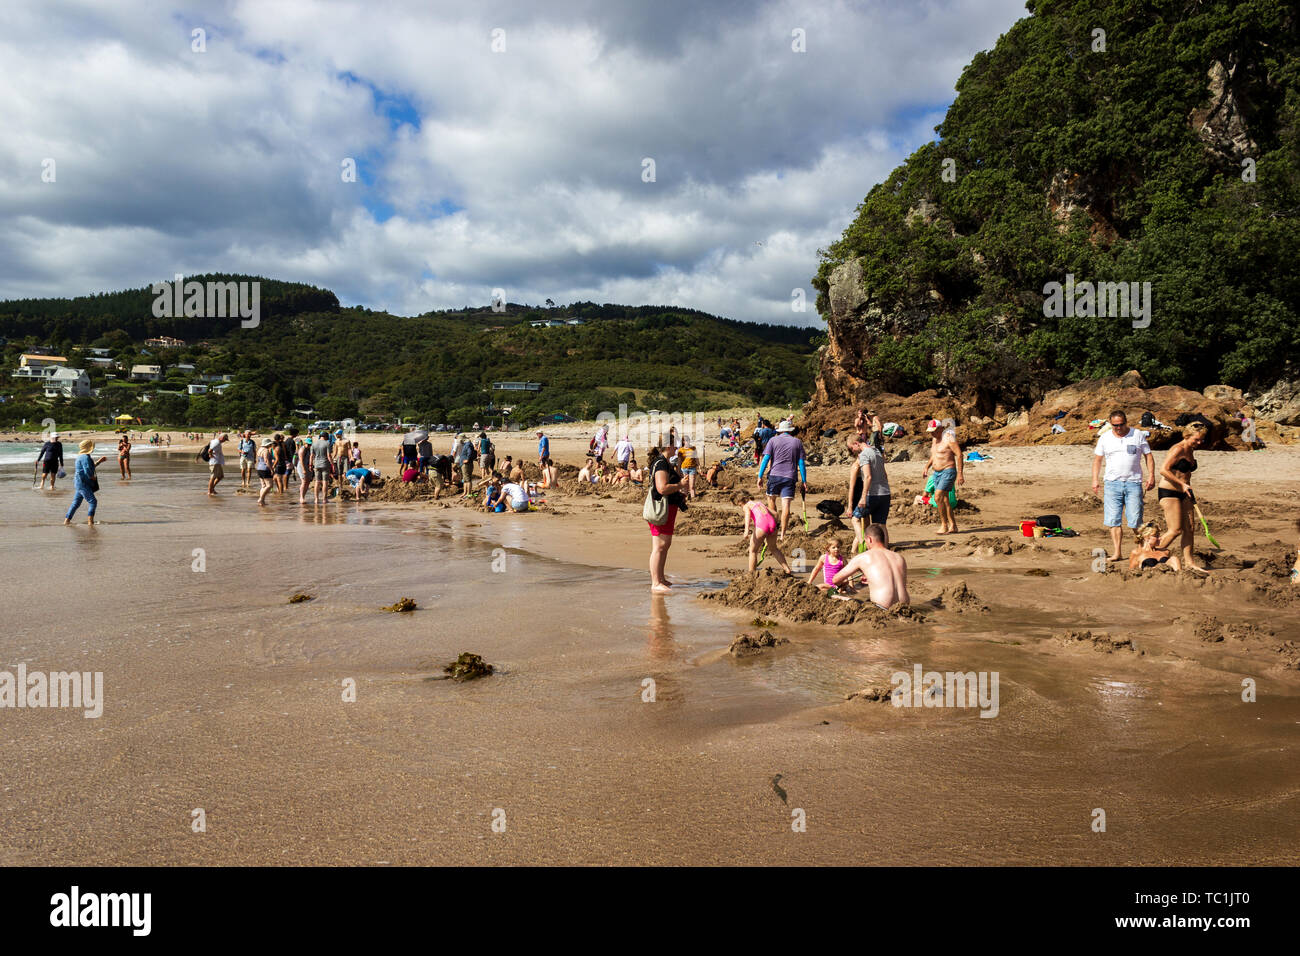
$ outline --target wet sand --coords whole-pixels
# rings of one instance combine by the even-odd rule
[[[101,465],[101,526],[60,526],[72,486],[37,494],[18,465],[2,472],[0,564],[14,608],[0,668],[104,671],[106,703],[98,720],[67,710],[1,710],[5,775],[0,801],[0,862],[68,864],[883,863],[1295,863],[1300,857],[1300,675],[1284,644],[1300,639],[1300,604],[1254,569],[1217,572],[1208,584],[1161,573],[1135,578],[1092,572],[1092,547],[1106,547],[1098,513],[1057,511],[1082,537],[1034,544],[1018,537],[1017,519],[1088,490],[1088,449],[997,449],[994,461],[968,467],[968,497],[978,508],[951,542],[921,524],[892,524],[923,619],[827,626],[778,618],[770,629],[791,642],[738,661],[726,650],[755,612],[699,599],[744,569],[738,512],[732,534],[677,535],[668,565],[679,594],[653,599],[647,589],[648,538],[638,502],[553,492],[543,513],[489,516],[454,507],[332,501],[321,510],[278,499],[260,514],[250,496],[203,497],[205,470],[186,453],[140,456],[129,485]],[[1289,523],[1300,510],[1299,449],[1202,455],[1196,483],[1215,536],[1238,561],[1257,561],[1295,547]],[[927,670],[998,671],[999,716],[981,720],[976,709],[901,709],[844,697],[919,663]],[[470,684],[431,679],[462,650],[482,654],[499,672]],[[1064,636],[1075,629],[1126,637],[1134,649],[1109,650]],[[932,603],[963,582],[987,611]],[[895,489],[919,487],[920,463],[889,466]],[[841,469],[813,469],[811,503],[826,496]],[[574,463],[581,442],[557,438],[558,459]],[[421,606],[409,615],[379,610],[404,595]],[[1258,702],[1241,702],[1241,678],[1257,680]],[[191,833],[191,809],[204,808],[208,832]],[[1107,810],[1106,833],[1090,829],[1096,807]],[[792,832],[792,810],[806,811],[807,832]],[[342,701],[344,679],[356,681],[357,701]],[[644,679],[655,680],[656,702],[642,702]],[[505,811],[506,833],[492,831],[496,808]],[[193,571],[194,548],[203,548],[207,570]],[[315,600],[286,604],[300,590]]]

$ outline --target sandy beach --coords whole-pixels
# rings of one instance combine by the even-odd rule
[[[336,501],[316,509],[274,497],[263,511],[228,478],[217,500],[204,497],[205,469],[179,446],[137,457],[133,481],[119,482],[112,459],[101,466],[100,526],[61,526],[72,483],[35,493],[21,465],[4,466],[0,568],[21,605],[6,635],[3,668],[104,672],[103,716],[53,709],[7,710],[3,758],[13,769],[0,796],[0,862],[61,864],[792,863],[1295,864],[1299,859],[1300,598],[1284,576],[1300,499],[1300,448],[1200,454],[1198,493],[1221,552],[1196,539],[1212,570],[1208,581],[1171,573],[1096,573],[1094,549],[1106,546],[1099,508],[1089,500],[1089,448],[997,448],[990,461],[968,465],[960,534],[947,541],[900,504],[921,488],[919,460],[888,466],[896,509],[890,533],[910,568],[913,616],[865,614],[852,624],[819,623],[834,611],[806,601],[776,611],[763,604],[773,576],[761,569],[746,590],[740,511],[708,493],[684,515],[667,564],[676,593],[652,598],[647,586],[648,537],[638,492],[578,493],[567,479],[533,515],[487,515],[451,502]],[[919,664],[927,670],[998,672],[1001,696],[996,720],[969,708],[901,708],[848,696]],[[787,543],[817,559],[817,499],[839,495],[844,466],[810,469],[809,524]],[[1019,536],[1018,520],[1052,510],[1080,537],[1034,541]],[[464,684],[441,679],[442,666],[464,650],[481,654],[498,673]],[[561,464],[579,464],[589,428],[548,429]],[[742,659],[727,652],[736,636],[767,629],[789,642]],[[365,458],[387,466],[395,441],[361,434]],[[499,453],[535,458],[532,435],[498,437]],[[406,615],[380,610],[404,596],[420,606]],[[1256,682],[1256,701],[1242,701],[1243,678]],[[1097,807],[1108,815],[1104,834],[1091,827]]]

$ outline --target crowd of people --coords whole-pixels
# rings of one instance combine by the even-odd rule
[[[705,485],[715,487],[721,470],[739,464],[757,468],[752,491],[734,490],[729,499],[738,508],[751,572],[770,556],[783,573],[796,573],[784,551],[796,491],[802,500],[803,522],[807,526],[807,453],[793,420],[771,423],[759,416],[751,434],[744,436],[738,420],[718,421],[721,448],[730,455],[704,468],[705,451],[671,427],[648,451],[643,466],[628,434],[613,442],[606,424],[591,437],[577,481],[597,485],[645,487],[645,515],[651,536],[650,581],[654,593],[672,593],[665,571],[677,519]],[[1128,565],[1135,570],[1161,565],[1204,575],[1193,550],[1198,508],[1191,481],[1210,430],[1204,421],[1190,421],[1157,468],[1146,430],[1129,426],[1126,411],[1116,408],[1099,431],[1092,459],[1092,490],[1102,501],[1102,522],[1110,536],[1109,563],[1124,561],[1124,526],[1134,535]],[[907,601],[907,563],[890,541],[887,527],[893,498],[884,451],[884,438],[901,433],[901,428],[862,408],[844,442],[851,458],[840,514],[848,513],[852,530],[851,544],[829,534],[807,581],[844,599],[861,592],[885,608]],[[447,453],[436,453],[427,433],[406,436],[396,452],[397,478],[404,483],[430,483],[434,499],[451,492],[491,513],[525,513],[545,503],[545,490],[557,486],[558,472],[545,431],[536,431],[538,481],[526,480],[524,465],[508,454],[501,461],[489,433],[456,434]],[[260,438],[252,429],[237,433],[240,488],[249,491],[256,477],[258,505],[265,506],[269,495],[291,495],[295,485],[300,505],[323,503],[344,481],[363,499],[380,476],[378,468],[364,466],[360,444],[337,430],[303,435],[295,427]],[[964,460],[954,421],[933,419],[924,426],[931,443],[920,473],[926,489],[917,501],[935,506],[939,535],[957,534],[957,489],[965,485]],[[64,518],[68,524],[85,502],[88,523],[95,523],[98,486],[94,440],[82,440],[73,470],[75,497]],[[65,476],[64,449],[57,432],[51,432],[36,458],[37,490]],[[207,439],[199,456],[208,466],[207,494],[214,497],[225,477],[227,432]],[[123,433],[117,446],[120,477],[131,480],[131,436]],[[1146,518],[1145,494],[1154,489],[1164,527]],[[1300,558],[1292,578],[1300,582]]]
[[[240,490],[251,490],[254,476],[259,482],[257,503],[264,507],[269,494],[291,495],[290,475],[298,486],[299,504],[306,505],[308,492],[312,493],[314,504],[322,504],[336,487],[348,481],[359,497],[365,497],[378,472],[364,466],[359,442],[345,439],[342,428],[332,432],[324,428],[317,433],[302,435],[298,427],[290,427],[286,433],[277,432],[258,441],[256,430],[238,432],[235,449],[240,467]],[[204,445],[198,456],[208,467],[207,495],[211,497],[219,495],[218,487],[225,478],[227,432],[220,432]]]
[[[1183,426],[1182,439],[1170,448],[1158,470],[1148,442],[1149,432],[1129,427],[1125,411],[1116,408],[1099,431],[1092,464],[1092,491],[1103,498],[1103,524],[1112,539],[1107,562],[1123,561],[1123,524],[1135,536],[1129,567],[1135,570],[1167,563],[1173,569],[1208,575],[1194,555],[1196,507],[1191,478],[1197,467],[1195,452],[1205,444],[1210,430],[1205,422],[1194,420]],[[862,408],[844,442],[852,458],[843,503],[834,513],[849,513],[853,535],[848,556],[843,553],[844,542],[834,535],[824,537],[824,550],[812,568],[807,582],[845,598],[865,588],[870,600],[885,608],[907,602],[907,570],[905,558],[890,546],[888,526],[892,495],[884,454],[884,438],[902,434],[902,428]],[[748,545],[748,569],[753,572],[769,554],[783,573],[795,573],[781,547],[786,539],[795,492],[807,499],[806,451],[793,422],[786,420],[774,425],[760,416],[752,433],[746,438],[738,421],[719,421],[719,441],[728,452],[748,454],[748,441],[758,467],[754,493],[735,492],[730,499],[740,509],[744,539]],[[964,457],[954,420],[929,419],[924,428],[931,442],[920,474],[926,489],[915,501],[936,508],[939,535],[957,534],[957,490],[965,485]],[[647,518],[652,538],[650,562],[651,588],[657,593],[672,592],[664,571],[677,516],[693,489],[676,461],[656,461],[652,448],[650,499],[666,498],[669,505],[662,520]],[[1155,489],[1165,528],[1144,519],[1144,493]],[[1252,422],[1243,420],[1249,448],[1257,447]],[[1292,577],[1300,582],[1300,569]]]

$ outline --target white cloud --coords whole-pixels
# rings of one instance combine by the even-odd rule
[[[11,226],[0,240],[0,297],[76,294],[145,284],[177,272],[244,271],[328,286],[344,300],[407,314],[486,301],[497,286],[513,301],[579,300],[683,305],[743,319],[809,322],[815,313],[791,313],[790,295],[816,272],[816,249],[836,239],[869,188],[930,135],[963,65],[1023,13],[1019,0],[911,4],[685,3],[608,4],[597,1],[430,3],[287,2],[172,5],[154,2],[112,10],[80,2],[0,9],[0,124],[0,213]],[[359,160],[366,182],[342,183],[338,165],[345,156]],[[207,29],[207,53],[190,51],[192,28]],[[41,182],[41,160],[57,160],[57,183]],[[792,52],[790,33],[806,30],[807,53]],[[657,182],[642,183],[642,158],[656,162]],[[505,29],[506,52],[490,50],[495,28]]]

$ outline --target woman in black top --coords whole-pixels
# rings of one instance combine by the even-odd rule
[[[1162,550],[1170,549],[1175,539],[1180,539],[1184,567],[1197,573],[1206,574],[1205,570],[1194,563],[1193,553],[1194,535],[1194,497],[1191,486],[1191,476],[1198,466],[1193,451],[1203,445],[1209,430],[1203,423],[1193,422],[1186,427],[1184,440],[1173,446],[1161,466],[1157,497],[1164,514],[1168,530],[1158,541],[1156,548]]]
[[[657,447],[649,449],[648,462],[652,498],[657,501],[666,497],[668,505],[668,520],[662,525],[655,525],[648,522],[652,539],[649,566],[652,592],[662,594],[671,593],[671,584],[666,580],[665,569],[667,554],[671,546],[676,517],[679,511],[685,509],[685,499],[682,493],[682,476]]]

